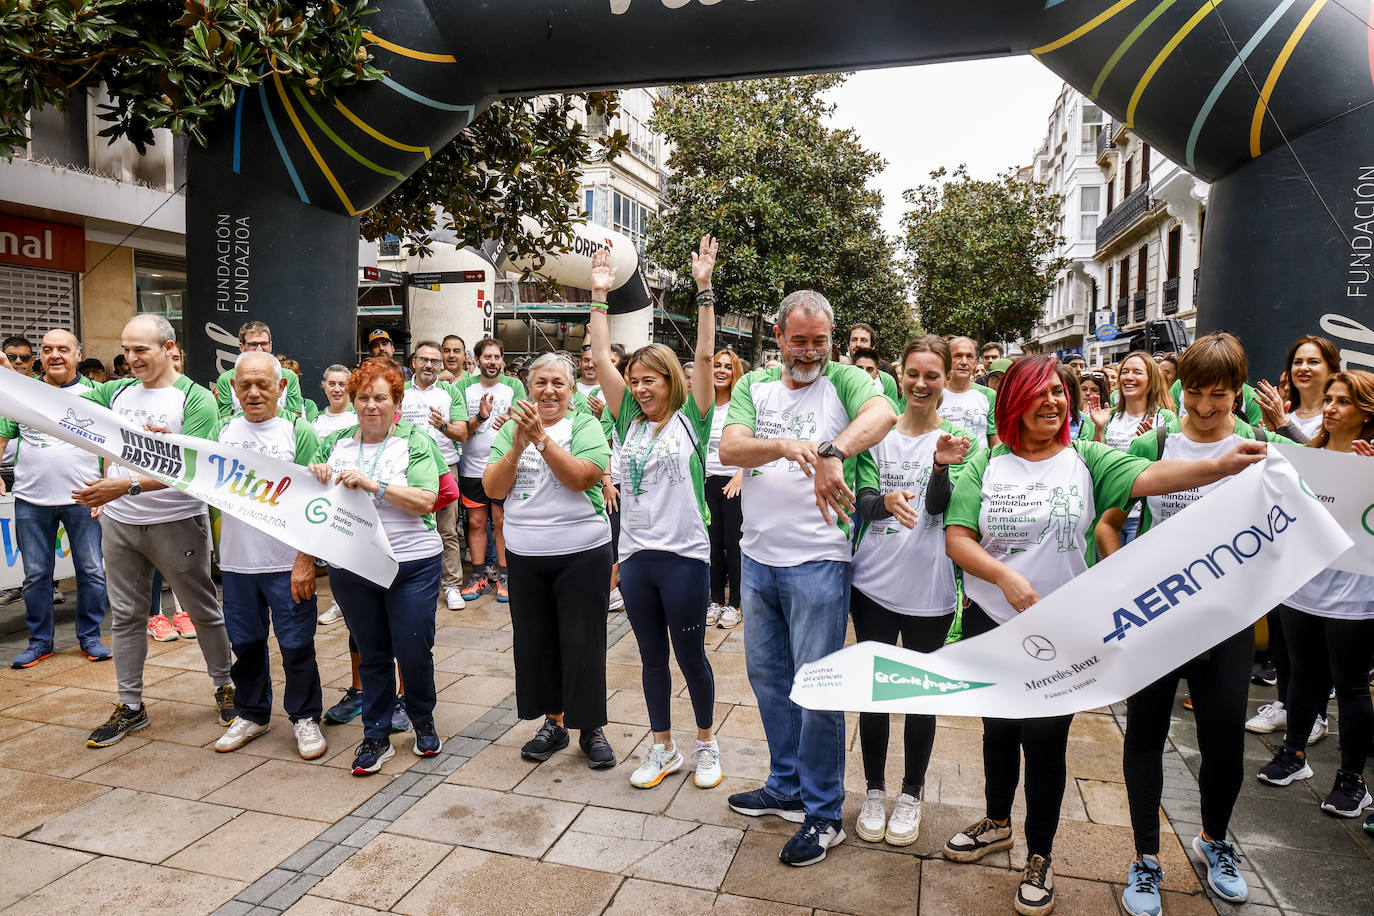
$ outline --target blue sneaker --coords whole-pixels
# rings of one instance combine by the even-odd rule
[[[427,726],[415,725],[415,740],[412,752],[419,757],[431,757],[437,755],[442,748],[443,743],[437,734],[435,727],[432,723]]]
[[[412,724],[405,707],[405,700],[403,695],[397,695],[390,728],[393,733],[403,732],[411,729]]]
[[[1244,902],[1248,896],[1248,886],[1238,870],[1240,855],[1234,845],[1225,841],[1205,840],[1199,835],[1193,839],[1193,850],[1206,861],[1208,866],[1208,884],[1217,895],[1230,902],[1237,903]]]
[[[91,639],[81,644],[81,652],[92,662],[108,660],[112,658],[112,654],[111,649],[98,639]]]
[[[802,828],[786,843],[779,856],[780,860],[785,864],[796,867],[803,867],[822,861],[826,856],[828,848],[839,844],[846,838],[840,821],[806,816]]]
[[[53,653],[52,646],[34,643],[31,642],[26,649],[17,655],[11,662],[11,667],[15,669],[30,668],[51,657]]]
[[[362,694],[360,688],[348,687],[339,702],[325,713],[323,718],[327,723],[336,724],[344,724],[351,721],[361,715],[362,707]]]
[[[778,799],[762,787],[758,789],[729,796],[728,803],[731,809],[737,813],[752,817],[774,815],[795,823],[802,823],[806,818],[804,808],[800,799],[792,800]]]
[[[357,750],[351,773],[356,776],[364,776],[378,771],[384,762],[394,756],[394,751],[389,741],[383,738],[364,738]]]
[[[1122,896],[1123,907],[1129,916],[1160,916],[1162,906],[1160,888],[1164,872],[1157,862],[1142,857],[1131,864],[1127,884]]]

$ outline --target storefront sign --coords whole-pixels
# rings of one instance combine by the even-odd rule
[[[77,227],[0,215],[0,263],[4,263],[69,272],[83,272],[85,268],[85,250],[84,229]]]

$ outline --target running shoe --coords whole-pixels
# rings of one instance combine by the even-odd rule
[[[723,610],[723,606],[717,603],[713,602],[709,604],[706,617],[706,625],[709,627],[715,627]]]
[[[669,749],[662,744],[655,744],[645,753],[643,762],[633,771],[629,780],[634,788],[645,789],[656,787],[669,775],[680,769],[684,762],[684,758],[675,748]]]
[[[226,684],[215,688],[215,699],[219,715],[218,721],[221,726],[229,726],[237,718],[235,704],[234,686]]]
[[[51,657],[53,653],[53,647],[31,642],[24,651],[15,656],[11,663],[11,669],[24,669],[32,667]]]
[[[735,607],[727,605],[723,608],[717,623],[718,628],[725,629],[732,629],[742,621],[742,611]]]
[[[1050,913],[1054,906],[1053,874],[1050,859],[1038,854],[1030,856],[1024,869],[1014,902],[1015,911],[1022,916],[1039,916]]]
[[[537,762],[544,762],[557,751],[567,747],[570,743],[568,730],[551,718],[546,718],[543,724],[532,739],[524,744],[521,750],[522,758]]]
[[[264,734],[269,731],[269,725],[255,723],[241,717],[236,717],[229,726],[224,734],[214,745],[214,750],[221,753],[231,752],[243,746],[251,740]]]
[[[298,748],[298,753],[301,758],[307,760],[317,759],[325,754],[327,750],[327,742],[317,721],[308,718],[298,720],[293,723],[293,729]]]
[[[53,596],[52,600],[54,605],[59,605],[65,603],[65,597],[56,584],[53,584]]]
[[[82,642],[81,647],[81,652],[92,662],[108,660],[112,658],[112,650],[96,637]]]
[[[1277,672],[1275,667],[1271,665],[1266,665],[1257,671],[1251,678],[1251,683],[1260,686],[1276,686],[1277,682]]]
[[[460,597],[466,602],[475,600],[491,591],[491,585],[489,580],[485,575],[481,575],[474,573],[471,578],[467,587],[460,592]]]
[[[147,628],[148,635],[158,642],[167,642],[174,641],[180,638],[172,623],[161,613],[150,616]]]
[[[1334,785],[1330,793],[1321,804],[1321,809],[1335,816],[1350,818],[1357,817],[1374,802],[1360,774],[1344,770],[1337,770]]]
[[[390,728],[393,733],[399,733],[411,730],[412,724],[406,709],[404,696],[398,694],[396,698],[396,702],[393,710]]]
[[[383,738],[364,738],[358,747],[352,767],[352,773],[356,776],[364,776],[378,771],[385,762],[394,756],[394,750],[388,740]]]
[[[782,863],[795,867],[804,867],[821,861],[826,857],[828,849],[839,844],[846,838],[840,821],[810,816],[806,816],[801,827],[785,845],[779,856]]]
[[[442,748],[443,743],[438,734],[432,721],[428,726],[414,726],[415,740],[413,747],[413,753],[419,757],[431,757],[437,755]]]
[[[786,800],[775,797],[765,788],[761,788],[731,795],[728,799],[729,807],[738,814],[753,817],[773,815],[795,823],[803,823],[805,819],[804,806],[800,799]]]
[[[1199,835],[1193,839],[1193,850],[1206,861],[1208,868],[1208,884],[1217,895],[1230,902],[1237,903],[1244,902],[1248,896],[1248,888],[1244,878],[1239,872],[1240,854],[1234,845],[1225,841],[1205,840]]]
[[[1163,870],[1155,860],[1142,858],[1132,863],[1129,871],[1127,883],[1122,895],[1123,906],[1128,916],[1160,916],[1162,907],[1160,887],[1163,876]]]
[[[714,737],[711,742],[707,743],[698,742],[693,754],[696,759],[695,764],[694,783],[698,788],[707,789],[717,786],[721,781],[723,777],[719,756],[719,747]]]
[[[145,706],[141,706],[135,711],[125,704],[119,702],[106,723],[94,730],[88,738],[87,745],[93,748],[110,746],[119,742],[126,735],[140,730],[150,725]]]
[[[1319,714],[1314,721],[1307,743],[1309,746],[1318,742],[1328,735],[1329,729],[1327,718]]]
[[[1287,712],[1284,705],[1280,700],[1273,703],[1262,705],[1254,716],[1247,720],[1245,724],[1246,731],[1257,734],[1267,734],[1286,729],[1287,725]]]
[[[614,752],[606,738],[602,728],[582,730],[579,739],[580,746],[586,758],[587,766],[592,769],[605,769],[614,767],[617,763]]]
[[[362,694],[360,688],[350,686],[345,691],[343,696],[337,704],[329,709],[324,715],[324,720],[329,723],[336,724],[344,724],[358,717],[362,710]]]
[[[22,599],[22,588],[16,587],[0,591],[0,607],[5,606],[15,601]]]
[[[197,638],[196,629],[189,615],[178,607],[172,619],[171,624],[181,639],[192,640]]]
[[[966,828],[954,836],[943,846],[942,853],[946,859],[959,862],[973,862],[992,852],[1010,848],[1013,842],[1011,825],[1000,826],[990,819],[984,818]]]
[[[329,626],[342,620],[343,616],[342,612],[336,602],[330,606],[326,611],[319,616],[318,623],[324,626]]]
[[[1260,781],[1277,786],[1287,786],[1296,780],[1311,778],[1314,774],[1304,754],[1293,750],[1286,745],[1282,745],[1269,763],[1262,767],[1257,776]]]
[[[456,587],[449,587],[445,589],[445,600],[448,610],[453,611],[459,611],[465,609],[466,603],[460,588]]]
[[[504,575],[498,575],[496,582],[496,599],[498,603],[509,603],[508,578]]]
[[[907,846],[918,838],[921,815],[921,802],[919,798],[907,793],[900,793],[897,797],[893,810],[886,827],[884,838],[889,845],[898,846]]]
[[[887,825],[886,794],[883,789],[868,789],[855,825],[856,833],[860,839],[872,843],[881,842],[884,837]]]
[[[612,612],[624,609],[625,603],[620,589],[617,587],[611,590],[609,597],[608,612]]]

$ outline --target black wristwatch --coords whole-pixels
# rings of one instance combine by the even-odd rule
[[[826,440],[819,445],[818,450],[819,456],[825,458],[836,458],[842,461],[846,460],[848,456],[841,450],[830,440]]]

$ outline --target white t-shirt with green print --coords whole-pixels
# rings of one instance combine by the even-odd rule
[[[559,482],[539,451],[531,445],[520,454],[515,480],[504,502],[504,533],[507,547],[519,555],[552,556],[574,553],[610,543],[611,535],[599,484],[584,492],[571,491]],[[553,425],[544,427],[546,434],[559,446],[575,457],[591,461],[604,470],[609,462],[610,449],[598,419],[585,411],[573,411]],[[512,446],[516,423],[506,423],[496,434],[489,457],[491,463],[500,462]]]
[[[660,433],[656,431],[658,424],[649,422],[627,387],[614,422],[619,444],[621,473],[619,559],[622,563],[639,550],[658,550],[710,563],[710,549],[707,528],[709,516],[704,497],[704,464],[710,425],[690,395],[683,407],[669,418]]]
[[[954,567],[946,554],[942,518],[925,512],[926,491],[933,470],[934,454],[941,433],[972,438],[968,433],[943,420],[936,430],[912,437],[894,429],[869,452],[875,462],[860,467],[858,489],[872,488],[883,494],[904,490],[916,494],[911,503],[921,517],[915,529],[908,529],[892,517],[865,522],[858,533],[858,544],[853,557],[852,586],[884,608],[903,615],[931,617],[952,613],[955,605]],[[950,467],[951,482],[956,483],[965,464]],[[980,450],[974,441],[970,455]]]
[[[1032,462],[1017,456],[1004,444],[966,460],[945,515],[945,526],[957,525],[976,531],[985,551],[1027,579],[1042,600],[1088,568],[1093,561],[1092,536],[1097,521],[1108,508],[1126,508],[1135,478],[1150,465],[1146,459],[1126,455],[1104,444],[1078,440],[1048,459]],[[998,586],[965,572],[964,589],[969,598],[981,606],[992,620],[1002,624],[1017,616]]]
[[[975,444],[982,449],[987,449],[990,433],[995,434],[995,391],[982,385],[974,384],[967,390],[960,393],[945,387],[941,402],[937,410],[940,416],[959,428],[967,430],[973,435]]]
[[[797,464],[781,458],[744,472],[741,492],[743,517],[741,551],[757,563],[786,568],[820,560],[847,562],[851,559],[848,519],[834,519],[827,526],[816,504],[813,482]],[[735,385],[725,426],[746,425],[758,439],[793,439],[822,443],[842,433],[870,398],[883,398],[864,369],[831,362],[815,382],[797,389],[788,388],[781,379],[782,367],[751,371]],[[851,490],[855,485],[859,463],[873,461],[866,451],[844,461],[844,477]]]

